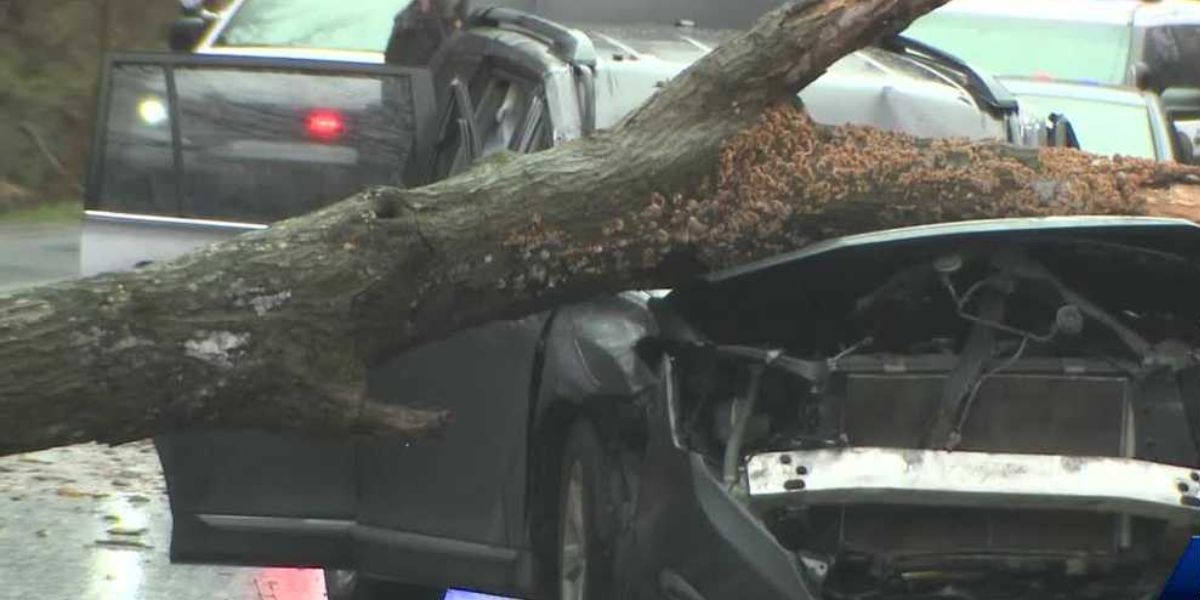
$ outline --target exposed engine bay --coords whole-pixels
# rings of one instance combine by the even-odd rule
[[[712,468],[789,551],[824,599],[1154,598],[1200,520],[1200,475],[1196,443],[1200,412],[1200,271],[1183,256],[1134,244],[1060,236],[1026,241],[942,240],[897,251],[861,250],[849,262],[823,261],[774,280],[772,291],[731,290],[723,299],[726,309],[685,307],[685,316],[699,331],[674,352],[680,372],[676,427],[683,444],[706,455]]]

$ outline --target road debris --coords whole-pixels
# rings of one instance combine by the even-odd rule
[[[115,526],[117,527],[112,527],[106,530],[106,533],[110,535],[123,536],[139,536],[147,533],[148,529],[144,527],[127,527]]]
[[[97,539],[94,543],[96,547],[127,549],[144,550],[153,549],[153,546],[139,540],[133,539],[128,539],[116,538],[114,539]]]

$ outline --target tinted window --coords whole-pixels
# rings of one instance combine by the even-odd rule
[[[1038,19],[1024,19],[987,15],[969,15],[942,11],[923,17],[906,31],[907,35],[955,54],[966,61],[995,75],[1056,79],[1121,85],[1126,79],[1130,42],[1130,32],[1128,26]]]
[[[182,213],[194,217],[269,221],[304,213],[359,191],[367,184],[398,184],[410,147],[405,141],[413,127],[406,104],[411,96],[406,79],[316,75],[291,72],[183,69],[176,72],[184,173]]]
[[[1154,81],[1163,87],[1179,87],[1200,88],[1200,26],[1187,25],[1183,26],[1157,27],[1147,30],[1145,42],[1144,60],[1148,66]]]
[[[112,74],[104,151],[99,158],[99,190],[89,190],[92,206],[106,210],[195,218],[264,223],[302,214],[354,194],[368,185],[399,185],[413,147],[415,120],[411,82],[403,75],[328,73],[205,65],[174,67],[175,101],[168,97],[164,69],[140,65],[118,65]],[[175,166],[172,129],[178,129],[179,169]]]
[[[295,47],[384,52],[396,13],[410,4],[411,0],[347,0],[331,2],[326,0],[248,0],[241,7],[215,42],[216,46],[246,46]]]
[[[160,67],[137,65],[122,65],[115,68],[110,77],[110,99],[105,126],[103,156],[104,166],[100,183],[101,208],[160,215],[176,215],[178,209],[165,71]]]

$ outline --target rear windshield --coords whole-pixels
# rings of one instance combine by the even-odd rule
[[[243,3],[215,42],[215,46],[285,47],[384,52],[396,13],[409,5],[412,0],[345,0],[331,2],[327,0],[248,0]]]
[[[1065,80],[1117,85],[1125,82],[1131,40],[1129,27],[1120,25],[1006,17],[993,15],[974,15],[940,11],[921,18],[905,32],[909,36],[952,53],[995,76],[1011,76]]]
[[[109,80],[109,94],[96,180],[89,191],[89,206],[101,210],[188,218],[265,223],[308,212],[374,185],[400,185],[413,143],[416,119],[410,79],[402,75],[335,73],[204,65],[174,67],[174,96],[167,82],[167,70],[157,64],[116,64]]]

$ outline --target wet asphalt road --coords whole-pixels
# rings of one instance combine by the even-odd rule
[[[37,224],[0,223],[0,292],[51,281],[76,277],[79,271],[78,251],[79,241],[79,225],[75,223]]]
[[[170,516],[156,454],[147,441],[114,448],[92,445],[81,445],[0,459],[0,600],[319,600],[325,598],[321,573],[316,570],[239,568],[169,564]]]

